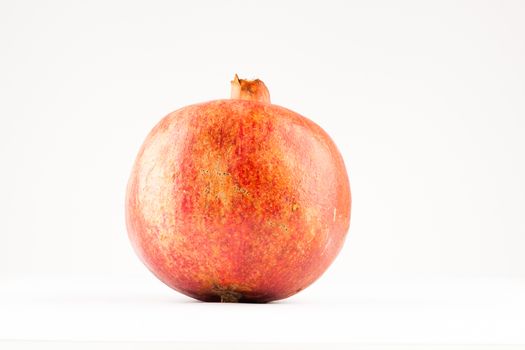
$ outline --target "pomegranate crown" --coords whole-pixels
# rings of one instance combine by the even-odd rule
[[[268,90],[265,84],[261,80],[257,79],[253,80],[240,79],[236,73],[234,78],[231,82],[231,99],[239,99],[252,101],[256,101],[266,103],[270,103],[270,95]]]

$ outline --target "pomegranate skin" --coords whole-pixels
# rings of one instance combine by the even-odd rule
[[[231,99],[213,101],[186,107],[171,113],[161,120],[148,135],[138,154],[128,183],[126,199],[126,224],[132,245],[143,262],[159,279],[172,288],[191,297],[204,301],[243,302],[266,302],[287,298],[311,284],[326,270],[341,249],[349,227],[351,200],[349,183],[343,160],[333,141],[318,125],[290,110],[265,102]]]

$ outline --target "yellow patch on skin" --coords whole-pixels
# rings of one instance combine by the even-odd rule
[[[306,238],[308,244],[315,238],[316,234],[316,227],[312,226],[310,226],[308,230],[307,229],[308,235],[307,234]]]
[[[292,211],[296,211],[299,207],[298,204],[294,203],[292,206]]]
[[[217,245],[213,245],[211,249],[212,251],[212,256],[216,258],[219,257],[220,257],[220,250],[218,246]]]
[[[159,242],[160,240],[161,244],[165,244],[167,242],[168,238],[167,234],[165,232],[161,232],[159,236]]]
[[[199,174],[204,180],[207,183],[204,189],[204,194],[203,198],[207,204],[217,198],[225,209],[225,210],[229,210],[231,206],[231,199],[229,195],[230,190],[233,185],[230,172],[223,171],[219,161],[215,161],[215,168],[212,172],[208,169],[200,169]]]
[[[158,236],[158,243],[159,241],[158,247],[161,253],[168,268],[172,268],[173,267],[173,263],[170,257],[169,256],[169,252],[171,248],[172,237],[169,237],[165,232],[161,232]],[[154,234],[155,234],[152,229],[148,229],[148,233],[152,238]]]

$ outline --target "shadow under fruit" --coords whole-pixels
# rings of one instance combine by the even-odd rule
[[[291,296],[314,282],[328,267],[341,249],[349,227],[351,198],[348,178],[342,157],[330,137],[315,123],[290,110],[270,103],[269,93],[262,81],[241,80],[236,76],[232,83],[232,99],[219,100],[188,106],[171,113],[161,120],[148,135],[138,154],[128,183],[126,201],[126,223],[132,245],[146,266],[163,282],[177,291],[203,301],[242,302],[267,302]]]

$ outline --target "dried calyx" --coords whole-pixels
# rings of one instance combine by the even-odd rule
[[[268,90],[264,83],[260,79],[251,80],[239,79],[237,73],[234,78],[231,82],[231,99],[238,99],[270,103],[270,95]]]

